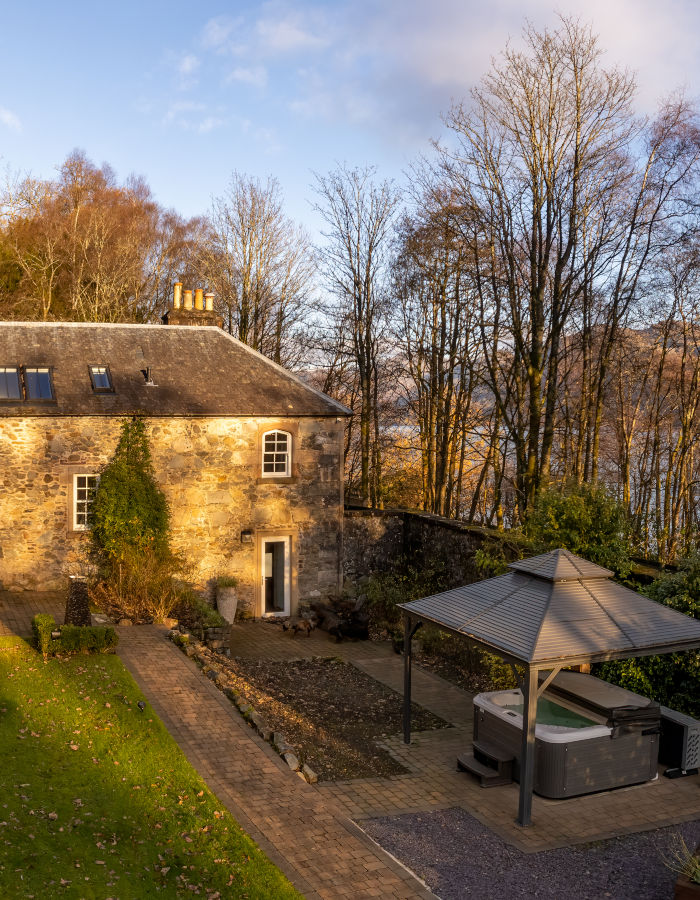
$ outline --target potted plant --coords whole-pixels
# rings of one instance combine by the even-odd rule
[[[232,576],[221,576],[217,578],[216,587],[216,603],[219,614],[230,624],[234,622],[236,614],[238,599],[236,588],[237,586],[237,579]]]

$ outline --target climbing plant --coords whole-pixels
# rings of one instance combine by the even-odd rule
[[[166,498],[155,480],[145,422],[139,415],[124,421],[113,457],[102,472],[91,510],[89,522],[99,577],[92,588],[93,599],[106,611],[118,619],[127,618],[136,621],[159,620],[170,615],[180,599],[180,592],[172,576],[183,573],[182,561],[171,551],[169,541],[169,512]]]
[[[132,552],[150,550],[157,556],[168,556],[169,512],[165,496],[155,481],[144,418],[135,416],[123,422],[120,436],[114,455],[101,474],[99,483],[92,506],[90,522],[93,540],[99,550],[112,559],[123,559]]]

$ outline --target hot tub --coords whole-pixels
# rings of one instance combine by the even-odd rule
[[[630,692],[625,692],[625,703],[614,703],[623,697],[612,691],[607,698],[613,702],[610,708],[602,709],[600,704],[587,704],[585,698],[572,699],[556,692],[556,678],[552,690],[546,690],[539,700],[535,736],[534,790],[541,796],[560,799],[648,781],[657,777],[658,747],[658,724],[654,723],[655,710],[650,709],[650,700],[641,697],[638,708],[630,704]],[[520,690],[481,693],[474,698],[474,740],[506,749],[514,756],[514,777],[518,781],[523,727],[523,697]],[[572,684],[571,673],[566,672],[568,688]],[[633,714],[642,710],[638,718]]]

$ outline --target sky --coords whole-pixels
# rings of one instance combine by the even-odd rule
[[[233,170],[259,177],[275,176],[281,184],[287,214],[304,223],[316,239],[320,222],[313,210],[313,172],[326,173],[338,163],[376,166],[378,174],[401,183],[406,167],[445,133],[441,117],[454,101],[465,99],[509,39],[517,45],[526,17],[537,29],[556,24],[556,11],[582,17],[600,36],[607,66],[619,65],[637,72],[639,112],[652,113],[661,98],[681,86],[693,97],[700,96],[700,55],[697,51],[700,4],[694,0],[558,0],[415,0],[272,0],[268,2],[124,0],[118,3],[72,0],[67,3],[25,1],[7,4],[3,12],[3,51],[0,55],[0,167],[49,179],[71,150],[81,148],[95,163],[109,162],[121,180],[132,172],[146,178],[159,202],[189,217],[208,211],[213,197],[223,194]]]

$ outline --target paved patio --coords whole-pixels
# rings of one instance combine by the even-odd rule
[[[383,741],[383,746],[408,769],[410,774],[321,784],[316,788],[321,794],[339,801],[355,822],[375,817],[462,807],[512,845],[526,852],[537,852],[700,819],[700,775],[672,780],[662,776],[663,766],[655,782],[564,800],[551,800],[534,796],[532,826],[524,829],[516,823],[519,789],[517,784],[483,789],[475,778],[456,770],[457,753],[472,745],[472,695],[414,665],[412,679],[412,700],[453,724],[454,728],[413,734],[410,746],[405,745],[400,734]],[[245,623],[235,628],[231,645],[231,656],[285,659],[325,655],[340,656],[401,694],[404,681],[402,659],[389,646],[360,642],[335,643],[319,630],[309,638],[294,638],[269,623]]]
[[[374,817],[462,807],[506,841],[525,852],[537,852],[700,819],[700,775],[673,780],[660,777],[652,783],[557,802],[534,796],[532,828],[517,826],[518,785],[482,789],[474,778],[455,770],[456,755],[471,743],[471,695],[426,671],[413,667],[413,700],[453,724],[450,729],[415,734],[408,748],[397,734],[383,744],[409,771],[406,775],[307,785],[294,776],[274,752],[254,734],[223,695],[166,639],[162,628],[120,628],[120,653],[152,704],[210,786],[265,850],[309,897],[346,896],[352,884],[357,896],[373,896],[372,877],[358,883],[357,858],[377,867],[384,879],[376,896],[429,896],[400,866],[376,848],[351,823]],[[273,624],[257,622],[235,626],[231,647],[232,656],[286,660],[317,656],[341,657],[400,693],[402,685],[402,660],[386,645],[349,641],[338,644],[319,630],[310,637],[294,637]],[[60,622],[61,598],[35,595],[19,598],[0,594],[0,635],[14,628],[27,635],[34,611],[52,612]],[[350,840],[354,849],[347,854],[342,849]]]

